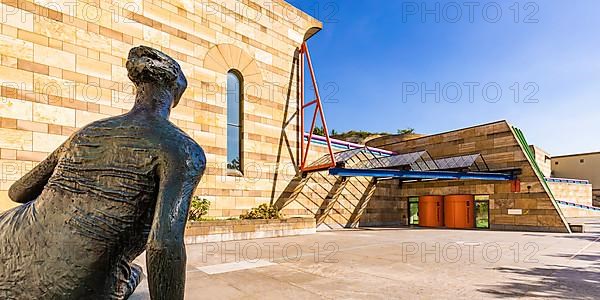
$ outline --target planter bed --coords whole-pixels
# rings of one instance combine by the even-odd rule
[[[208,242],[220,242],[264,238],[278,237],[311,234],[316,232],[316,223],[314,218],[290,218],[286,219],[264,220],[223,220],[211,221],[191,222],[187,224],[185,234],[185,244],[196,244]]]

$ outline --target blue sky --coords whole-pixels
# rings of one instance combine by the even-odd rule
[[[344,132],[350,129],[393,132],[410,126],[418,132],[431,134],[503,119],[522,129],[530,143],[543,147],[553,155],[600,150],[600,17],[600,1],[564,1],[556,0],[532,1],[489,1],[307,0],[289,0],[290,3],[316,17],[324,23],[324,29],[309,41],[329,128]],[[498,98],[497,90],[503,94]]]

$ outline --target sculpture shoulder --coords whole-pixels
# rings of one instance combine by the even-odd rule
[[[161,149],[165,155],[166,162],[182,167],[191,172],[202,174],[206,165],[206,156],[201,146],[192,138],[182,130],[173,124],[169,122],[165,129],[169,129],[161,133],[163,137],[163,142],[161,142]]]

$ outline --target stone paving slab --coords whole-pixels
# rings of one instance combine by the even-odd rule
[[[408,298],[500,298],[504,297],[590,299],[597,297],[597,287],[600,283],[600,232],[581,234],[558,234],[544,233],[394,228],[366,228],[361,230],[349,230],[325,232],[305,236],[193,245],[187,245],[188,261],[186,299],[375,299]],[[149,299],[145,280],[131,299]],[[211,275],[201,270],[220,270]],[[143,264],[141,256],[138,261]]]

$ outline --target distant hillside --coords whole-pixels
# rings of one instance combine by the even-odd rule
[[[339,133],[334,130],[330,133],[330,137],[334,139],[342,140],[348,142],[359,144],[365,144],[369,141],[381,137],[393,135],[414,135],[414,129],[410,128],[399,130],[398,129],[397,133],[381,132],[373,132],[358,130],[352,130],[345,132]],[[319,135],[325,135],[322,127],[316,127],[312,133]]]
[[[359,144],[363,144],[367,141],[378,137],[390,135],[390,133],[384,132],[376,133],[364,131],[358,131],[352,130],[347,132],[336,134],[330,135],[330,137],[336,139]]]

